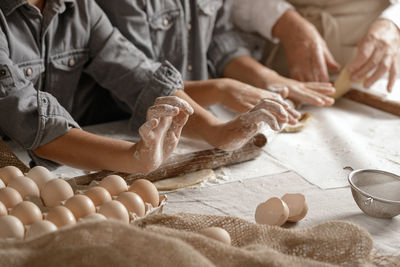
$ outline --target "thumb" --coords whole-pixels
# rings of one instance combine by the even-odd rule
[[[340,65],[335,59],[327,47],[325,47],[324,51],[324,55],[326,62],[327,66],[329,69],[337,71],[340,70],[341,66]]]

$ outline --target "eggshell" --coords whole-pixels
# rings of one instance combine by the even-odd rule
[[[6,187],[5,183],[0,179],[0,188],[2,188]]]
[[[95,206],[90,198],[84,195],[76,195],[71,198],[68,199],[65,204],[65,207],[69,209],[74,215],[76,219],[82,218],[90,214],[92,214],[96,212]]]
[[[112,196],[116,196],[123,192],[125,192],[129,189],[128,188],[126,181],[121,177],[117,175],[109,175],[102,180],[99,185],[107,190],[111,195]]]
[[[107,218],[102,214],[98,213],[94,213],[89,215],[88,215],[80,220],[81,221],[97,220],[107,220]]]
[[[29,196],[34,197],[38,197],[40,196],[40,192],[38,187],[35,182],[30,179],[29,178],[24,176],[19,176],[21,177],[16,177],[11,180],[8,185],[9,188],[13,188],[18,191],[23,199],[24,199]]]
[[[4,183],[4,184],[8,185],[9,181],[16,177],[23,176],[23,173],[17,167],[11,166],[5,166],[7,167],[0,168],[0,177]]]
[[[153,183],[145,179],[138,179],[133,182],[129,188],[128,191],[132,191],[136,193],[142,198],[144,202],[149,203],[154,207],[158,207],[160,199],[156,188]]]
[[[29,201],[23,201],[18,204],[11,210],[10,215],[12,215],[16,217],[25,225],[30,225],[38,221],[42,221],[42,215],[41,211],[38,206],[37,206],[33,203]]]
[[[218,227],[209,227],[199,231],[199,233],[208,237],[219,241],[229,245],[231,244],[231,238],[229,234],[225,229]]]
[[[68,225],[72,225],[76,223],[76,220],[72,212],[67,208],[63,206],[57,206],[55,207],[51,208],[46,217],[46,219],[54,224],[58,227],[66,226]]]
[[[0,216],[4,216],[8,214],[7,208],[1,201],[0,203]]]
[[[123,192],[118,196],[117,201],[121,202],[126,208],[127,209],[129,213],[134,213],[138,216],[141,217],[145,215],[145,205],[143,201],[139,195],[133,192]]]
[[[258,205],[256,209],[255,216],[255,221],[260,224],[274,225],[279,226],[283,225],[287,220],[289,215],[289,211],[288,207],[285,202],[278,198],[275,197],[270,199],[265,202]]]
[[[129,223],[129,215],[127,210],[123,204],[118,201],[114,200],[113,200],[103,204],[100,208],[98,212],[99,213],[105,216],[106,218],[111,219],[115,219],[124,222]]]
[[[99,186],[96,186],[91,188],[83,194],[90,198],[95,206],[99,206],[108,201],[111,201],[112,199],[112,198],[109,192],[104,188]]]
[[[5,205],[7,209],[12,208],[19,203],[23,201],[23,200],[21,196],[18,192],[18,191],[13,188],[5,187],[7,188],[1,188],[0,191],[0,201]]]
[[[308,206],[306,202],[305,197],[303,194],[285,194],[281,199],[286,203],[289,209],[289,216],[287,221],[292,222],[297,222],[304,218],[306,215],[308,211]]]
[[[0,239],[11,238],[23,239],[24,238],[25,230],[24,226],[20,220],[14,216],[8,215],[0,217]]]
[[[46,183],[50,180],[53,179],[53,175],[52,174],[49,170],[44,167],[40,166],[36,166],[30,170],[29,171],[26,175],[26,176],[34,181],[40,190],[41,190]]]
[[[54,207],[61,204],[64,201],[68,199],[74,195],[74,193],[69,183],[62,179],[53,179],[49,181],[43,186],[43,187],[41,191],[41,197],[45,205],[49,207]]]
[[[51,222],[47,220],[42,220],[32,224],[27,230],[25,238],[29,238],[38,236],[56,231],[57,230],[57,226]]]

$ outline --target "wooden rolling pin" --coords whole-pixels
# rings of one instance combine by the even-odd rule
[[[86,175],[80,176],[67,180],[72,185],[87,185],[94,180],[101,180],[106,176],[112,174],[116,174],[121,176],[129,183],[136,179],[143,178],[151,181],[155,181],[180,175],[197,171],[203,169],[214,169],[219,167],[247,161],[255,158],[260,155],[262,151],[261,148],[267,143],[267,139],[263,134],[258,134],[249,142],[241,148],[237,150],[229,152],[218,149],[212,149],[200,151],[179,155],[172,157],[168,160],[156,170],[146,175],[142,174],[133,174],[119,173],[108,171],[102,171]]]

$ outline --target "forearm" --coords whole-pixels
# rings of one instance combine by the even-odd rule
[[[37,156],[43,158],[63,164],[68,165],[75,168],[87,170],[109,170],[130,173],[140,172],[140,163],[133,157],[133,149],[135,144],[127,141],[112,139],[103,137],[86,132],[82,130],[73,128],[66,134],[56,139],[49,143],[38,148],[33,151]]]
[[[303,32],[308,27],[315,27],[304,18],[294,9],[289,9],[280,17],[272,29],[272,33],[273,37],[277,38],[284,44],[292,38],[292,34],[288,34],[289,32],[296,33]],[[301,36],[301,34],[296,34],[296,36]]]
[[[241,56],[243,57],[238,57],[229,62],[224,71],[223,76],[230,78],[235,79],[258,88],[266,89],[273,81],[278,74],[274,71],[266,67],[252,58],[248,56]]]
[[[223,79],[209,79],[211,80],[199,81],[189,81],[184,83],[185,89],[185,93],[193,100],[203,107],[208,107],[212,105],[219,104],[220,102],[221,94],[220,89]]]

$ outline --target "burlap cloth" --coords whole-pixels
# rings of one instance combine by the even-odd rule
[[[309,229],[293,230],[255,224],[238,218],[189,214],[170,215],[162,214],[148,216],[129,225],[112,220],[80,223],[74,226],[62,228],[56,232],[32,239],[21,241],[0,240],[0,266],[58,266],[178,266],[336,266],[400,266],[400,257],[390,256],[381,256],[372,251],[373,243],[369,234],[361,228],[353,224],[345,222],[329,222]],[[211,226],[218,226],[228,230],[232,239],[232,247],[196,233],[199,230]],[[0,166],[14,165],[26,172],[28,168],[10,151],[0,139]]]

